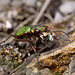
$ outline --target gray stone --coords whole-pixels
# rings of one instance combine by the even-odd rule
[[[21,6],[23,4],[22,0],[13,0],[11,3],[12,6],[14,7]]]
[[[34,67],[27,69],[26,74],[27,75],[53,75],[48,68],[45,68],[41,70],[39,70],[35,67]]]
[[[61,13],[57,12],[55,13],[54,22],[55,22],[59,21],[63,19],[63,15]]]
[[[40,71],[41,75],[53,75],[48,68],[46,68],[41,70]]]
[[[9,4],[11,0],[0,0],[0,11],[4,10]]]
[[[75,1],[67,1],[63,3],[59,8],[59,9],[62,13],[66,15],[67,14],[75,12]]]
[[[28,68],[26,72],[26,75],[39,75],[38,69],[35,67],[30,67],[32,68]]]
[[[0,75],[8,75],[8,72],[1,67],[0,68]]]
[[[71,75],[75,75],[75,60],[72,60],[70,64],[69,65],[69,74]]]
[[[38,0],[23,0],[24,3],[28,6],[33,6],[34,7],[37,1]]]

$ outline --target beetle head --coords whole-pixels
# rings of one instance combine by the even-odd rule
[[[51,27],[46,26],[46,32],[49,32],[51,29]]]

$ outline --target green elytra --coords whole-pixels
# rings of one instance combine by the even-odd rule
[[[46,28],[43,26],[35,25],[31,25],[29,26],[24,26],[20,28],[20,29],[16,31],[15,36],[20,36],[25,34],[30,33],[30,30],[33,34],[35,32],[34,29],[37,29],[42,32],[45,31]]]

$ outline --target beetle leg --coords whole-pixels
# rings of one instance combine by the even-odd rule
[[[14,35],[10,35],[7,39],[1,42],[0,43],[1,44],[7,41],[11,36],[17,38],[18,39],[20,38]]]
[[[25,39],[17,39],[17,41],[28,42],[32,42],[32,41]]]
[[[36,49],[32,46],[31,41],[24,39],[17,39],[17,41],[28,42],[29,42],[31,47],[34,51],[36,55],[37,61],[39,63],[37,56],[37,54]]]
[[[37,55],[38,57],[38,55],[35,48],[33,47],[31,43],[30,44],[35,53],[37,59],[38,65],[40,65],[39,61]]]

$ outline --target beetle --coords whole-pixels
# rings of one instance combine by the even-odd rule
[[[32,36],[37,37],[35,36],[39,37],[41,37],[39,36],[43,33],[42,32],[46,31],[46,27],[37,25],[31,25],[29,26],[25,26],[21,27],[17,32],[16,30],[15,36],[22,37],[26,38],[26,40],[26,41],[30,41],[31,40],[27,40],[28,38],[31,39],[31,37],[34,37]],[[18,39],[20,42],[22,39]],[[23,41],[24,41],[25,40],[23,40]]]
[[[50,39],[51,41],[50,36],[52,36],[52,38],[56,38],[55,37],[53,34],[53,31],[58,37],[64,40],[68,41],[68,40],[61,38],[63,37],[58,36],[59,35],[55,32],[61,32],[65,33],[69,38],[68,34],[63,31],[54,31],[51,27],[46,26],[34,25],[30,25],[28,26],[24,26],[20,27],[20,29],[16,31],[14,35],[10,35],[7,39],[1,42],[0,44],[3,43],[11,37],[11,36],[17,38],[18,41],[22,41],[25,42],[23,41],[27,42],[31,42],[32,40],[33,35],[35,37],[37,37],[43,39],[45,39],[42,37],[47,36],[47,35],[44,35],[44,33],[48,33],[48,37],[49,41]],[[50,30],[52,29],[52,31]],[[50,34],[51,34],[52,35],[50,35]]]
[[[65,33],[69,38],[68,34],[63,31],[54,31],[51,27],[46,26],[34,25],[30,25],[28,26],[23,26],[18,30],[16,31],[14,35],[10,35],[7,39],[1,42],[0,43],[1,44],[7,41],[11,36],[16,38],[18,40],[16,41],[29,42],[31,46],[34,50],[35,52],[35,48],[31,45],[31,42],[35,41],[33,39],[33,37],[36,41],[36,37],[37,37],[44,40],[44,37],[47,36],[48,36],[48,40],[53,41],[55,39],[53,38],[57,38],[53,35],[53,31],[56,35],[57,36],[62,39],[68,41],[70,41],[65,39],[64,39],[57,34],[56,32],[61,32]],[[47,35],[43,34],[45,33],[49,33]],[[50,30],[52,29],[52,31]]]

